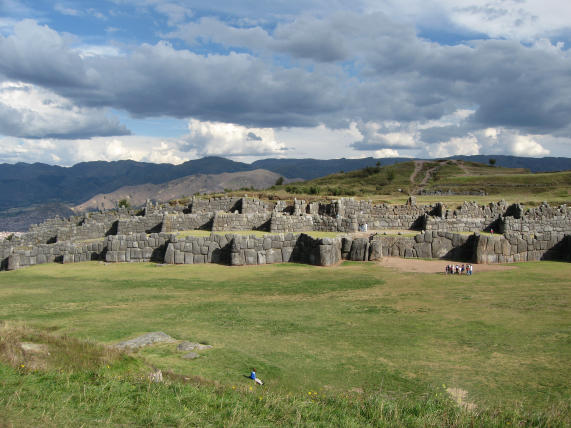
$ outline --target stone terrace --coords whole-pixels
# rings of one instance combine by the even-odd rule
[[[342,259],[357,260],[375,260],[385,256],[436,258],[484,263],[496,263],[551,259],[571,260],[571,216],[568,206],[551,207],[545,203],[534,209],[525,209],[519,204],[507,205],[504,201],[482,206],[470,201],[454,208],[438,203],[431,205],[418,205],[412,196],[405,205],[375,204],[371,202],[347,198],[309,204],[302,200],[286,201],[263,201],[253,198],[222,197],[209,199],[195,198],[186,206],[159,205],[148,202],[144,208],[133,210],[122,209],[91,213],[66,219],[56,218],[31,227],[29,232],[0,241],[0,270],[11,270],[31,265],[51,262],[68,263],[90,260],[113,262],[153,261],[164,263],[222,263],[232,265],[296,262],[328,266]],[[412,236],[372,234],[365,238],[353,238],[352,234],[366,230],[407,230],[418,232]],[[199,229],[217,232],[207,237],[177,238],[176,232]],[[304,233],[313,231],[336,232],[346,235],[336,238],[315,239]],[[260,230],[276,234],[265,237],[234,235],[231,231]],[[479,234],[483,231],[496,231],[495,235]]]

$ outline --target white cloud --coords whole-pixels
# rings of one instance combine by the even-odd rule
[[[200,157],[195,150],[184,150],[184,142],[176,139],[167,139],[155,137],[129,136],[123,136],[116,138],[99,137],[88,139],[65,140],[55,139],[31,139],[8,137],[0,137],[0,161],[12,163],[19,162],[41,162],[69,166],[82,162],[101,160],[107,161],[124,160],[128,159],[145,162],[163,162],[177,164]]]
[[[73,16],[78,16],[82,15],[82,12],[77,10],[70,7],[68,7],[60,3],[56,3],[58,4],[54,5],[54,10],[64,15]]]
[[[511,147],[512,154],[519,156],[523,156],[538,157],[548,155],[550,151],[541,146],[538,142],[534,140],[532,136],[516,135]]]
[[[124,135],[129,133],[125,127],[119,124],[118,120],[107,115],[105,109],[78,107],[68,100],[46,89],[26,83],[5,81],[0,84],[0,134],[22,137],[35,137],[39,138],[53,136],[76,138],[80,136],[105,135]]]
[[[373,157],[378,158],[379,158],[400,157],[399,153],[397,150],[391,149],[383,149],[373,152]]]
[[[459,138],[453,138],[446,142],[441,143],[428,147],[427,151],[430,157],[446,157],[454,155],[475,155],[480,154],[481,145],[478,143],[478,139],[473,135]]]
[[[209,121],[202,121],[192,118],[189,122],[189,134],[185,137],[189,146],[195,149],[200,153],[204,155],[237,156],[253,156],[278,154],[282,154],[286,148],[284,144],[277,141],[273,128],[251,128],[230,123],[215,122]]]

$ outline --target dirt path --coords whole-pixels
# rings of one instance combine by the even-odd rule
[[[446,264],[461,264],[461,263],[444,260],[429,260],[407,259],[396,257],[383,257],[383,259],[378,262],[379,265],[409,272],[428,273],[440,273],[444,274]],[[474,267],[474,275],[479,272],[496,271],[515,269],[517,268],[515,266],[501,265],[475,264]]]
[[[463,162],[459,162],[458,160],[452,160],[453,163],[457,166],[463,171],[464,175],[471,175],[471,174],[466,167]]]
[[[433,173],[438,169],[439,169],[439,166],[434,166],[436,167],[431,168],[428,170],[427,171],[424,178],[423,179],[420,184],[421,187],[425,186],[430,178],[431,178]]]
[[[411,174],[410,179],[411,184],[415,185],[415,181],[414,181],[416,177],[422,168],[424,164],[424,161],[414,161],[415,165],[415,169],[413,173]]]

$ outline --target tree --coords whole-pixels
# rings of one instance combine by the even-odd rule
[[[495,158],[491,158],[489,159],[489,163],[491,166],[495,166],[496,162],[496,159]]]
[[[380,167],[381,166],[381,162],[379,161],[377,161],[376,164],[377,167]]]
[[[284,177],[281,177],[281,176],[276,180],[275,185],[277,185],[278,186],[283,184],[284,182]]]
[[[118,207],[121,208],[130,208],[130,204],[128,200],[126,199],[121,199],[118,203]]]

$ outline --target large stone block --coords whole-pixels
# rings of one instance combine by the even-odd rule
[[[453,248],[451,240],[444,237],[437,237],[433,238],[432,245],[432,258],[442,258],[446,256]]]
[[[289,262],[293,261],[292,259],[293,247],[291,246],[284,246],[282,249],[282,258],[283,262]]]
[[[185,262],[185,253],[179,250],[175,250],[174,255],[174,260],[175,264],[184,264]]]
[[[283,261],[282,257],[282,253],[281,249],[277,249],[271,248],[266,251],[266,263],[269,264],[276,263],[280,263]]]
[[[319,260],[318,264],[321,266],[329,266],[333,265],[337,263],[341,260],[341,249],[339,245],[330,244],[332,245],[319,245]]]
[[[12,270],[16,270],[20,268],[20,256],[17,254],[13,254],[8,257],[8,261],[7,270],[12,271]]]
[[[248,249],[244,250],[244,256],[245,264],[248,265],[253,265],[257,264],[257,254],[255,250],[253,249]]]
[[[382,241],[378,239],[373,239],[370,243],[369,256],[369,260],[373,261],[382,259]]]
[[[257,262],[259,265],[266,264],[266,255],[265,251],[258,251],[257,254]]]
[[[241,251],[235,251],[231,252],[230,263],[233,266],[241,266],[245,264],[244,254],[243,250],[239,250]]]
[[[349,253],[348,260],[359,261],[363,261],[367,260],[368,254],[367,252],[369,243],[368,239],[362,238],[357,238],[352,241],[351,249]]]
[[[423,243],[418,243],[414,244],[413,248],[416,250],[417,257],[422,258],[432,258],[432,247],[431,243],[427,243],[425,242]]]
[[[174,247],[172,243],[168,243],[166,251],[165,253],[164,262],[167,264],[174,264],[175,262],[175,252]]]

